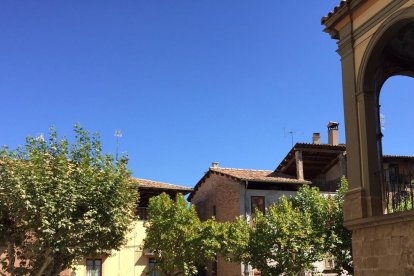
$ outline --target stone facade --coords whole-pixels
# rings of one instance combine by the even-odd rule
[[[387,207],[383,190],[383,179],[384,159],[382,153],[382,136],[380,122],[380,106],[379,97],[382,86],[388,78],[397,75],[414,76],[414,55],[412,51],[414,44],[411,38],[414,27],[414,0],[350,0],[342,2],[321,21],[326,27],[325,31],[338,41],[338,52],[341,56],[347,148],[349,191],[345,197],[344,208],[345,226],[353,231],[353,255],[355,267],[355,275],[414,275],[414,238],[412,230],[414,226],[413,211],[390,214],[384,214]]]
[[[414,225],[414,211],[407,211],[409,212],[392,214],[379,218],[375,218],[364,222],[360,221],[347,226],[353,228],[353,247],[354,265],[358,275],[371,276],[406,275],[414,275],[414,237],[413,233]]]

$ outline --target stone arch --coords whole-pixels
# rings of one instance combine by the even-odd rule
[[[397,60],[391,60],[389,56],[384,55],[384,51],[394,55],[397,51],[387,51],[387,47],[390,47],[389,42],[403,29],[411,27],[414,28],[414,7],[408,7],[408,8],[398,11],[387,19],[378,29],[371,39],[364,53],[358,75],[359,77],[357,90],[362,92],[367,91],[379,93],[386,80],[391,77],[397,75],[404,75],[414,77],[414,52],[407,64],[402,64],[405,62],[401,56],[399,65]]]
[[[380,92],[383,85],[391,76],[402,75],[414,77],[414,7],[409,7],[393,14],[385,20],[374,34],[364,52],[358,74],[358,78],[356,84],[356,93],[364,98],[364,104],[360,111],[364,113],[368,125],[362,126],[361,133],[365,138],[365,146],[367,157],[366,164],[369,164],[370,181],[368,189],[369,196],[375,198],[382,198],[383,203],[372,205],[372,214],[382,214],[385,208],[384,199],[384,194],[381,190],[383,178],[382,171],[382,136],[380,122]]]

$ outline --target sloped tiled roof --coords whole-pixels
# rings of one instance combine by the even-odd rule
[[[341,0],[339,4],[337,6],[336,5],[332,11],[331,11],[325,16],[321,19],[321,23],[324,24],[325,24],[325,22],[335,14],[342,8],[347,4],[348,0]]]
[[[138,185],[138,187],[146,188],[151,189],[173,190],[180,191],[186,191],[190,192],[194,189],[188,187],[170,184],[168,183],[159,182],[145,179],[133,178],[132,177],[132,181]]]
[[[199,181],[194,188],[194,189],[190,194],[188,198],[190,201],[195,194],[199,188],[211,174],[216,174],[226,176],[232,178],[236,180],[241,181],[262,182],[272,184],[290,184],[294,185],[307,184],[311,184],[311,182],[306,180],[299,180],[295,178],[281,174],[277,174],[269,170],[238,169],[234,168],[216,168],[210,167],[209,169]]]
[[[246,169],[224,168],[210,168],[210,171],[221,174],[227,175],[240,180],[244,180],[260,182],[285,183],[292,183],[299,184],[310,183],[309,181],[303,180],[299,180],[290,176],[279,174],[275,174],[270,170],[258,170]]]
[[[383,159],[386,160],[391,160],[389,159],[398,160],[414,160],[414,156],[402,155],[383,155]]]

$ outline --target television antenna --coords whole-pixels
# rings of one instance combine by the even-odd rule
[[[294,136],[297,135],[302,135],[303,133],[304,132],[299,132],[294,130],[290,130],[286,131],[285,127],[284,130],[284,137],[290,136],[291,140],[291,145],[293,148],[294,142]]]
[[[121,130],[117,129],[116,128],[114,136],[116,137],[116,155],[115,159],[118,160],[118,156],[119,144],[119,140],[122,136],[122,134]]]

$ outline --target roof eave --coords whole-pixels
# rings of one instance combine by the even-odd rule
[[[325,26],[324,32],[328,33],[331,37],[333,39],[339,39],[339,30],[335,29],[336,24],[345,17],[349,14],[349,9],[351,9],[351,11],[355,8],[367,0],[342,0],[339,5],[335,7],[333,11],[329,13],[321,19],[321,24]]]
[[[255,182],[267,183],[276,184],[282,184],[297,185],[312,184],[312,182],[310,181],[305,180],[301,181],[285,181],[279,180],[281,181],[270,180],[256,179],[258,180],[252,179],[241,179],[242,181]]]
[[[191,188],[174,188],[158,187],[140,186],[138,184],[138,189],[158,190],[172,191],[179,192],[184,192],[188,193],[193,191],[193,189]]]

